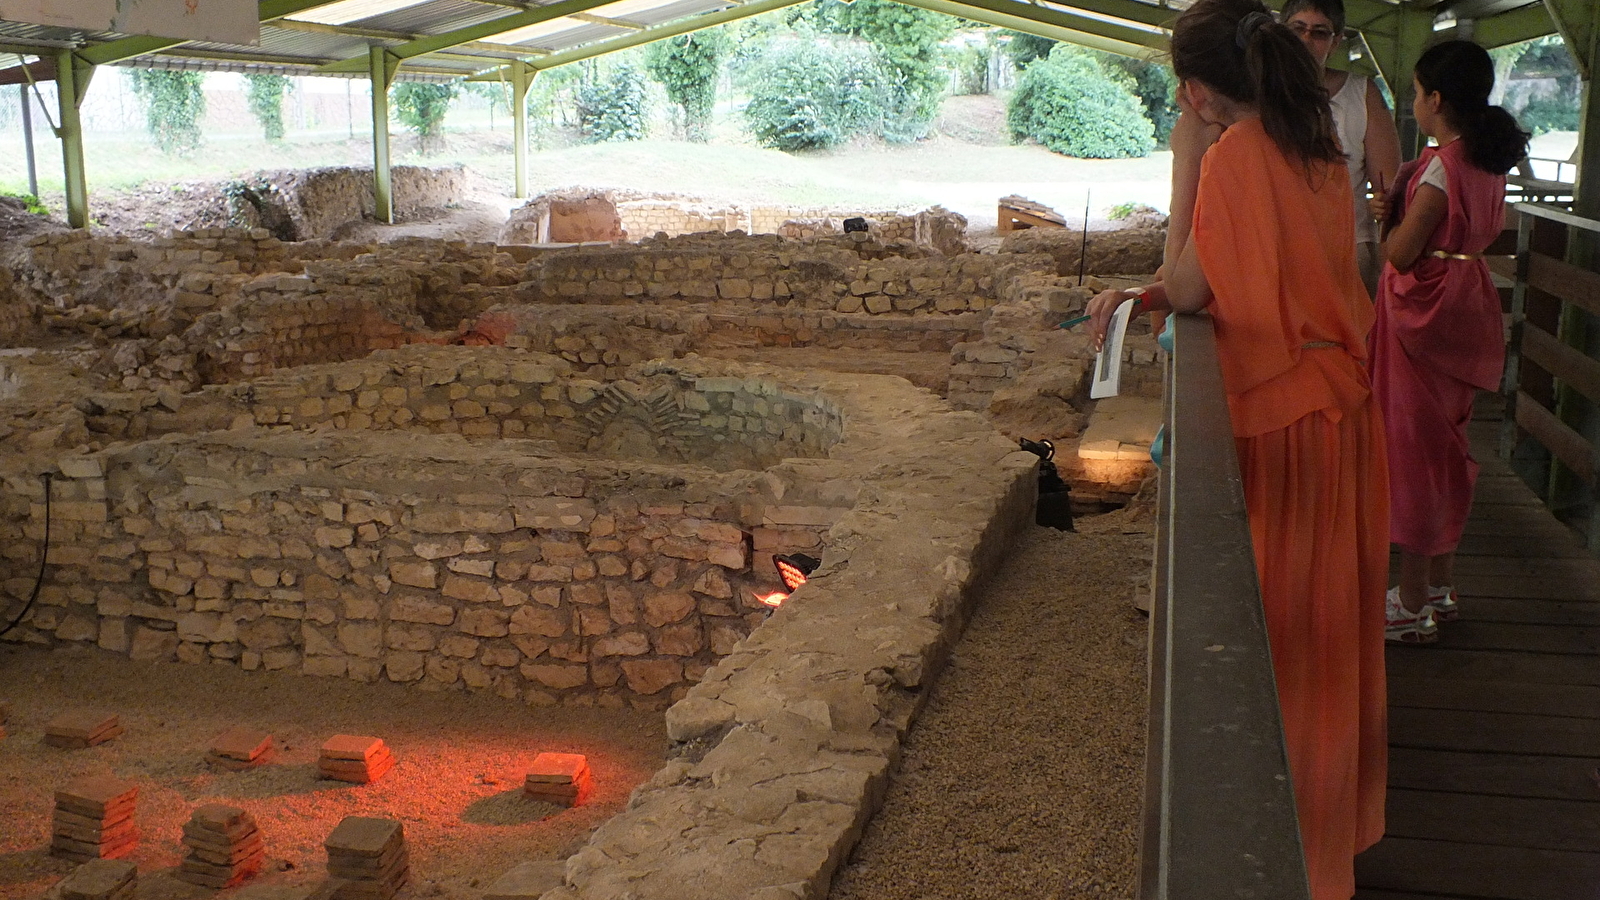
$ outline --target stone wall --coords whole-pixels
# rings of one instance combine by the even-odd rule
[[[229,214],[254,226],[263,227],[284,240],[301,241],[336,237],[343,226],[375,216],[373,174],[371,168],[331,167],[313,169],[260,172],[240,181],[237,190],[240,196],[233,204]],[[423,210],[441,208],[460,202],[463,196],[466,176],[463,166],[437,168],[405,165],[391,167],[393,213],[401,221]]]
[[[12,456],[7,467],[5,592],[18,599],[29,593],[46,509],[34,468],[60,472],[51,491],[51,567],[46,590],[17,639],[49,643],[90,643],[138,657],[204,661],[499,692],[535,703],[663,703],[762,620],[754,592],[778,586],[768,554],[818,548],[830,526],[855,503],[855,488],[811,479],[806,458],[848,441],[842,411],[818,387],[736,368],[643,367],[634,381],[605,384],[562,378],[558,359],[513,350],[415,347],[364,363],[296,369],[289,377],[209,389],[179,404],[100,412],[124,417],[116,431],[143,439],[66,457]],[[466,435],[525,434],[506,387],[541,395],[552,427],[521,440],[471,441]],[[852,453],[869,453],[882,434],[871,409],[857,408]],[[677,447],[701,465],[681,469],[641,435]]]
[[[0,265],[0,348],[14,347],[25,344],[33,335],[36,305],[23,297],[17,289],[14,276],[10,269]]]
[[[955,258],[931,256],[910,244],[886,245],[861,232],[800,244],[768,237],[685,238],[644,241],[639,247],[575,248],[538,256],[531,263],[519,296],[531,302],[673,304],[732,302],[796,306],[850,313],[955,313],[989,308],[996,301],[996,276],[1003,267],[1015,265],[1020,258],[967,253]]]

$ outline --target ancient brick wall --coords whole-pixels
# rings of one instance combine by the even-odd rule
[[[23,345],[32,335],[36,305],[23,297],[16,288],[15,277],[9,268],[0,265],[0,348]]]

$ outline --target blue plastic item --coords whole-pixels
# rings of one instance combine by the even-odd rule
[[[1165,442],[1165,428],[1164,424],[1158,428],[1158,431],[1151,444],[1150,453],[1151,459],[1158,468],[1164,468]]]

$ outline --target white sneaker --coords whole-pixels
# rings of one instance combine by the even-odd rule
[[[1433,608],[1435,620],[1440,623],[1452,621],[1459,618],[1459,608],[1456,595],[1452,586],[1428,586],[1428,605]]]
[[[1386,641],[1413,644],[1431,643],[1438,639],[1438,631],[1433,609],[1430,605],[1425,605],[1419,612],[1413,613],[1405,608],[1400,599],[1399,587],[1392,587],[1386,593]]]

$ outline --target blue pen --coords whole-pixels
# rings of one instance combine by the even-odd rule
[[[1082,315],[1068,320],[1061,323],[1058,327],[1064,329],[1070,329],[1091,319],[1093,315]],[[1142,305],[1142,298],[1134,298],[1134,310]]]

